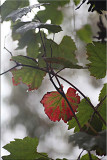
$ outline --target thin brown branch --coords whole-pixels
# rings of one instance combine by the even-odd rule
[[[106,99],[107,95],[97,104],[96,108],[95,106],[96,111],[97,111],[100,106],[101,106],[105,99]],[[96,112],[94,112],[91,117],[89,122],[91,123],[96,113]]]
[[[78,160],[80,160],[80,158],[84,150],[82,150],[82,151],[79,155],[77,159]]]
[[[11,52],[4,46],[4,49],[12,56],[13,56]]]
[[[72,112],[76,121],[78,125],[80,130],[81,130],[81,126],[75,113],[73,110],[73,109],[66,96],[64,92],[61,92],[63,91],[59,89],[54,82],[52,78],[50,72],[49,74],[50,80],[54,86],[55,88],[61,95],[65,100],[70,108],[70,109]]]
[[[89,100],[79,89],[67,80],[64,78],[58,75],[57,76],[63,80],[77,90],[85,99],[90,105],[94,111],[99,117],[105,125],[107,125],[105,121],[98,111],[97,111],[91,102],[90,100],[89,102]]]
[[[88,151],[89,159],[92,160],[93,160],[91,155],[90,151]]]
[[[39,28],[39,32],[42,44],[44,52],[43,57],[46,57],[46,49],[45,45],[43,41],[42,35],[40,30]]]
[[[13,67],[0,74],[0,76],[6,73],[7,73],[12,70],[20,66],[29,67],[35,69],[41,70],[42,71],[46,72],[48,71],[44,68],[42,68],[34,66],[27,65],[16,63],[18,64]]]
[[[16,65],[13,67],[7,70],[0,74],[0,76],[3,75],[7,73],[13,69],[16,69],[14,68],[19,67],[18,63],[17,65]]]
[[[107,95],[104,96],[104,97],[99,103],[96,108],[97,111],[98,109],[102,104],[107,97]]]

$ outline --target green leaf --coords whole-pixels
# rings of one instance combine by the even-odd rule
[[[86,43],[92,43],[92,33],[90,25],[86,24],[88,25],[83,26],[80,30],[77,31],[77,34],[80,39]]]
[[[26,15],[29,11],[30,13],[33,8],[38,8],[36,7],[40,8],[41,5],[45,5],[47,3],[42,3],[40,4],[35,4],[31,6],[28,6],[23,8],[19,8],[16,10],[11,12],[6,18],[10,18],[15,22],[18,18],[22,18],[22,16]]]
[[[55,58],[56,57],[52,58],[45,58],[46,62],[53,64],[58,64],[62,65],[62,68],[72,68],[79,69],[83,69],[83,67],[78,65],[73,64],[72,62],[63,58],[59,57]]]
[[[13,23],[11,20],[12,38],[15,41],[15,40],[18,40],[18,42],[22,35],[21,34],[16,33],[16,29],[17,29],[23,25],[25,24],[24,22],[20,22],[19,20]],[[28,41],[28,39],[27,40],[25,40],[25,42]],[[30,38],[30,37],[29,37]],[[23,46],[23,45],[22,45]],[[24,47],[23,48],[24,48]]]
[[[90,158],[88,154],[87,154],[83,156],[82,156],[80,160],[90,160]],[[92,160],[101,160],[99,158],[92,154],[91,153]]]
[[[45,8],[47,9],[38,12],[37,16],[42,20],[40,21],[44,23],[48,20],[51,20],[52,25],[53,24],[57,24],[57,25],[61,24],[63,19],[63,15],[61,11],[60,11],[55,8],[54,9],[54,5],[50,6]]]
[[[89,67],[89,70],[92,76],[96,77],[96,79],[103,78],[105,77],[106,73],[106,45],[105,43],[95,42],[93,44],[89,44],[87,45],[87,49],[88,61],[89,59],[90,63],[86,65]]]
[[[98,109],[99,112],[106,122],[107,109],[106,111],[106,109],[107,95],[106,88],[107,90],[107,83],[103,85],[105,86],[103,87],[99,96],[99,101],[102,101],[105,96],[106,96],[105,100],[102,102]]]
[[[63,0],[65,1],[60,0],[56,1],[52,0],[38,0],[40,4],[41,3],[50,3],[50,5],[45,7],[45,10],[39,11],[37,14],[37,15],[41,21],[43,23],[44,23],[48,20],[51,20],[52,25],[53,24],[57,24],[58,25],[62,23],[63,17],[62,11],[57,8],[61,7],[70,2],[70,0]]]
[[[46,153],[38,153],[37,150],[38,143],[38,139],[36,138],[25,137],[24,139],[15,139],[15,141],[12,141],[8,144],[3,147],[5,149],[10,152],[10,155],[5,156],[1,157],[4,159],[2,160],[49,160],[49,159]]]
[[[15,24],[12,24],[12,36],[13,40],[18,40],[18,47],[15,49],[19,50],[17,49],[22,49],[26,47],[28,48],[26,48],[27,54],[27,56],[34,58],[37,58],[39,54],[39,49],[42,42],[41,41],[40,34],[38,33],[36,33],[32,30],[30,30],[24,34],[19,34],[15,32],[18,28],[24,25],[24,23],[22,22],[15,22]]]
[[[73,0],[76,6],[80,3],[80,0]]]
[[[77,61],[75,53],[76,48],[75,44],[71,38],[72,37],[66,36],[64,36],[60,44],[59,45],[52,40],[48,39],[47,38],[45,42],[46,52],[46,59],[50,61],[50,58],[52,58],[52,62],[53,60],[56,63],[53,63],[51,64],[52,68],[57,69],[59,70],[64,68],[65,65],[66,68],[83,68],[75,63],[77,63]],[[41,53],[38,57],[38,59],[41,59],[43,57],[44,53],[44,51],[42,47],[41,47],[40,51]],[[58,62],[57,64],[55,61],[57,60]],[[46,67],[46,63],[45,66],[43,67]],[[60,59],[61,57],[61,61]],[[70,64],[70,67],[69,66]]]
[[[55,49],[53,56],[55,55],[57,57],[61,57],[69,60],[70,61],[74,62],[75,64],[77,61],[75,57],[75,53],[76,49],[77,49],[75,44],[73,40],[72,41],[71,37],[67,36],[64,36],[60,44],[59,45],[58,49],[56,48],[55,47],[56,51]],[[60,52],[57,52],[58,51]]]
[[[32,22],[28,23],[30,22],[25,23],[25,24],[16,30],[16,33],[20,33],[21,34],[26,32],[30,30],[33,30],[37,28],[43,28],[47,29],[52,32],[55,33],[62,31],[61,27],[57,25],[52,24],[40,23],[39,21],[37,22]]]
[[[105,153],[106,153],[106,129],[105,131],[99,132],[98,135],[95,136],[87,134],[88,133],[83,132],[79,132],[74,134],[69,137],[69,142],[73,142],[75,144],[73,145],[78,145],[79,147],[80,148],[81,148],[88,151],[95,150],[99,148],[101,150]]]
[[[86,126],[84,127],[83,127],[86,132],[87,130],[87,133],[92,135],[96,135],[96,133],[102,131],[103,124],[100,118],[96,115],[95,114],[89,126],[88,123],[86,128]],[[94,128],[95,131],[93,131]],[[92,128],[91,129],[91,127],[92,127]]]
[[[24,65],[26,65],[35,66],[33,67],[37,66],[37,63],[36,59],[26,56],[18,55],[20,56],[12,56],[11,60],[15,61],[16,62],[20,63]]]
[[[39,54],[39,50],[40,46],[39,46],[41,43],[40,37],[39,33],[35,34],[33,31],[29,31],[27,32],[23,35],[21,37],[19,40],[18,47],[17,49],[21,49],[25,47],[26,45],[27,47],[27,56],[34,58],[37,58]]]
[[[78,106],[77,112],[78,112],[76,115],[78,119],[79,123],[80,122],[82,128],[86,123],[87,123],[91,116],[93,112],[93,110],[89,104],[85,99],[82,99],[79,105]],[[75,126],[75,131],[74,129],[75,132],[79,131],[79,128],[77,123],[75,119],[73,117],[72,120],[71,119],[68,123],[69,126],[68,129],[74,128]]]
[[[18,47],[15,49],[19,50],[17,49],[23,49],[24,47],[28,47],[26,48],[27,54],[27,56],[34,58],[37,58],[39,54],[39,49],[42,42],[41,41],[40,34],[38,33],[36,33],[32,30],[30,30],[24,34],[19,34],[15,32],[18,28],[24,25],[24,23],[22,22],[15,22],[15,24],[12,24],[11,29],[12,27],[12,36],[13,40],[18,40]]]
[[[0,11],[2,20],[2,22],[7,19],[5,19],[12,11],[22,7],[28,6],[29,5],[29,1],[28,0],[24,0],[23,2],[23,0],[17,1],[6,0],[0,7]]]
[[[29,87],[29,91],[36,89],[38,89],[41,85],[43,78],[46,74],[46,73],[40,70],[37,70],[37,69],[33,67],[35,66],[31,67],[21,67],[23,68],[16,70],[18,69],[15,69],[11,71],[13,75],[12,81],[13,79],[13,84],[16,86],[21,83],[21,82],[25,84]]]
[[[53,58],[57,57],[60,57],[70,61],[74,64],[78,63],[77,62],[77,59],[74,57],[76,57],[75,52],[77,48],[76,47],[74,41],[70,38],[72,37],[66,36],[64,36],[60,44],[59,45],[53,41],[52,40],[48,40],[47,38],[46,45],[46,56],[47,58],[51,58],[51,54],[52,52],[52,56]],[[41,51],[43,56],[44,52],[43,49]]]

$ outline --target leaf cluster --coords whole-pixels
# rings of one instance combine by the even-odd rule
[[[62,118],[63,122],[68,122],[68,129],[74,128],[74,134],[70,136],[69,140],[70,144],[72,141],[73,143],[89,153],[81,158],[81,160],[87,159],[98,159],[98,157],[90,154],[90,151],[95,150],[97,155],[106,155],[106,145],[105,141],[106,135],[106,97],[107,99],[106,90],[106,83],[100,93],[99,98],[99,102],[97,106],[93,106],[90,99],[84,95],[81,91],[72,84],[65,79],[59,76],[60,71],[66,68],[73,69],[87,69],[90,73],[90,75],[95,77],[96,79],[100,79],[106,77],[106,43],[92,41],[92,33],[91,29],[89,25],[85,25],[76,33],[81,40],[86,43],[86,50],[87,60],[90,62],[84,67],[79,65],[75,52],[78,50],[75,43],[71,37],[66,35],[64,36],[59,44],[53,40],[48,38],[48,35],[52,33],[54,34],[62,31],[61,24],[63,20],[63,13],[61,9],[71,1],[67,0],[61,0],[57,1],[51,0],[38,0],[39,4],[28,6],[30,1],[26,0],[24,3],[21,1],[13,1],[6,0],[0,8],[1,12],[2,21],[11,19],[12,36],[13,40],[18,40],[18,46],[16,50],[26,48],[26,56],[20,55],[16,56],[12,55],[11,59],[16,65],[10,69],[12,76],[13,85],[17,86],[22,83],[28,86],[29,91],[37,89],[41,86],[43,80],[48,73],[50,80],[57,91],[53,91],[45,94],[41,102],[45,108],[45,112],[52,121],[58,121]],[[50,159],[46,153],[41,153],[37,152],[38,140],[37,138],[24,137],[26,138],[22,139],[16,139],[5,146],[3,148],[10,152],[10,155],[6,156],[2,156],[3,160],[12,159],[48,160]],[[21,18],[32,10],[33,8],[38,7],[40,8],[41,5],[45,6],[45,9],[38,11],[34,18],[31,22],[25,22],[21,21]],[[105,0],[100,7],[101,1],[93,1],[89,0],[87,4],[91,4],[89,11],[93,11],[95,10],[100,13],[105,10],[104,6]],[[69,88],[66,94],[64,93],[63,88],[59,80],[59,78],[70,84],[74,88]],[[83,97],[82,101],[76,92],[77,90]],[[57,80],[58,86],[54,83],[53,77]],[[78,5],[80,1],[74,1],[75,5]],[[51,24],[46,23],[48,19],[51,21]],[[44,33],[44,29],[47,29],[48,33]],[[63,160],[67,160],[64,157]]]

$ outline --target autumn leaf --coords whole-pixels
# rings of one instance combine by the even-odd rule
[[[20,69],[15,69],[11,71],[13,75],[12,79],[14,87],[15,86],[16,86],[20,84],[22,81],[22,83],[27,85],[28,86],[28,90],[31,91],[37,89],[41,86],[42,80],[43,80],[45,75],[46,75],[45,72],[34,69],[36,68],[23,67]]]
[[[45,112],[51,121],[60,121],[62,119],[65,123],[69,120],[74,116],[71,110],[70,109],[70,108],[66,101],[62,96],[61,94],[56,91],[51,91],[53,92],[47,92],[49,93],[45,94],[41,101],[41,102],[43,105],[45,109]],[[67,98],[75,113],[77,111],[78,105],[80,102],[80,98],[77,93],[76,95],[76,90],[72,88],[68,88],[66,95]]]

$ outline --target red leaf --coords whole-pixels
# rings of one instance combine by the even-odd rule
[[[60,121],[62,119],[65,123],[69,120],[73,118],[71,117],[75,117],[74,116],[69,106],[63,97],[56,91],[51,91],[53,92],[47,92],[49,93],[45,94],[41,101],[42,105],[43,104],[45,112],[49,118],[53,121]],[[76,90],[72,88],[69,88],[67,91],[66,96],[74,111],[75,112],[77,111],[78,105],[80,102],[80,98],[77,93],[76,95]]]

